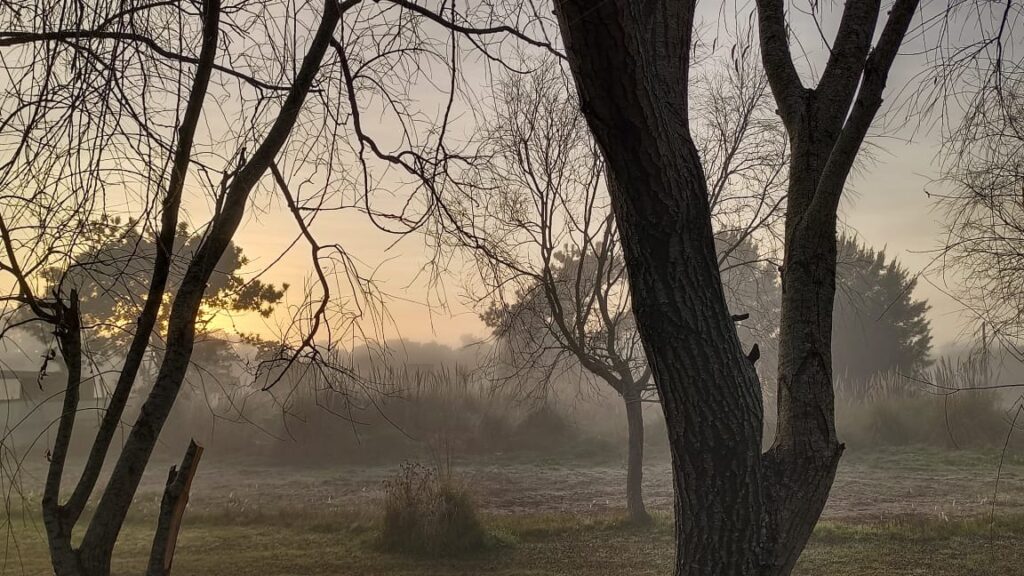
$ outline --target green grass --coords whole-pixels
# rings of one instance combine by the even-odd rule
[[[503,545],[451,561],[383,553],[376,544],[380,525],[369,513],[305,510],[299,511],[251,512],[219,511],[189,514],[183,531],[174,568],[175,576],[256,575],[353,575],[540,575],[551,576],[585,574],[600,576],[671,575],[673,548],[671,521],[661,514],[650,528],[637,529],[613,515],[487,515],[483,521]],[[1024,517],[998,518],[994,529],[982,518],[945,521],[936,519],[906,518],[875,523],[821,522],[799,565],[797,574],[829,576],[923,574],[962,575],[1024,575],[1021,549],[1024,542]],[[18,522],[17,537],[20,554],[9,547],[4,574],[48,574],[43,540],[32,529]],[[137,517],[128,523],[117,551],[115,574],[140,574],[150,540],[149,523]]]
[[[819,523],[810,546],[801,558],[798,571],[803,574],[871,575],[894,574],[911,574],[955,576],[1014,575],[1024,574],[1021,549],[1024,544],[1024,517],[1016,516],[1009,518],[997,518],[994,526],[988,519],[976,518],[947,521],[934,519],[908,518],[871,525],[857,525],[829,522]]]
[[[949,450],[926,446],[905,446],[870,450],[860,450],[848,449],[844,454],[840,465],[861,467],[866,469],[885,470],[896,468],[906,472],[920,471],[926,475],[934,475],[937,470],[947,469],[967,471],[988,474],[994,472],[1001,459],[1005,469],[1009,470],[1024,465],[1024,453],[1017,451],[1002,452],[996,449],[974,450]]]
[[[671,575],[674,551],[671,519],[665,507],[655,507],[655,523],[640,530],[623,521],[624,513],[600,507],[606,493],[618,497],[619,481],[604,468],[559,461],[550,466],[495,460],[465,465],[482,500],[480,520],[496,545],[457,559],[444,560],[384,552],[380,545],[382,508],[373,491],[380,485],[379,471],[356,468],[310,472],[294,469],[252,471],[227,463],[208,471],[208,479],[248,477],[248,481],[200,484],[183,526],[173,576],[412,576],[576,576],[610,576]],[[990,501],[1000,454],[995,451],[954,451],[909,447],[866,452],[853,450],[843,458],[831,502],[798,566],[797,574],[805,576],[880,576],[885,575],[1024,576],[1024,457],[1016,452],[1005,459],[994,526],[989,523]],[[0,575],[50,575],[42,529],[37,517],[37,500],[9,513],[15,530],[0,529]],[[158,496],[150,491],[141,494],[125,527],[115,560],[115,575],[140,575],[149,548]],[[655,462],[649,480],[668,477],[668,467]],[[533,508],[547,499],[566,506],[542,513]],[[487,500],[512,491],[529,498]],[[325,499],[325,494],[370,494]],[[350,483],[338,483],[334,477],[348,478]],[[500,481],[511,475],[518,483]]]

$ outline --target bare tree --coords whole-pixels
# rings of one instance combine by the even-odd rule
[[[1024,255],[1021,249],[1024,243],[1024,149],[1024,73],[1019,62],[1003,61],[1001,78],[984,89],[969,106],[963,119],[952,133],[947,145],[943,178],[932,195],[946,214],[946,231],[943,261],[957,292],[976,320],[983,324],[986,332],[1000,341],[1017,356],[1021,357],[1020,343],[1024,333],[1024,304],[1022,300]]]
[[[31,271],[20,266],[18,246],[5,234],[4,238],[8,257],[5,269],[18,280],[17,299],[30,307],[37,319],[53,325],[67,370],[67,388],[44,491],[43,512],[54,568],[57,574],[109,574],[113,549],[147,463],[187,371],[195,336],[195,323],[208,281],[240,222],[252,190],[283,147],[312,86],[338,20],[340,8],[332,1],[327,2],[307,53],[293,83],[287,89],[278,114],[250,158],[239,155],[235,169],[223,178],[216,213],[206,228],[203,241],[190,260],[171,305],[166,334],[166,350],[154,384],[118,456],[79,546],[72,544],[72,533],[95,488],[154,328],[166,289],[188,168],[193,158],[192,148],[206,98],[218,48],[222,10],[218,0],[208,0],[200,16],[202,42],[183,114],[179,121],[167,182],[160,199],[158,245],[146,299],[131,343],[86,464],[70,496],[61,502],[61,483],[76,416],[82,377],[82,330],[77,292],[56,290],[49,296],[37,295],[29,281]],[[145,33],[135,30],[135,18],[114,12],[90,30],[82,30],[84,15],[73,29],[57,25],[56,32],[46,31],[4,34],[5,45],[24,43],[65,46],[84,51],[110,34],[116,37]],[[167,571],[165,541],[156,540],[149,572],[155,575]],[[107,60],[101,55],[86,60],[99,67]],[[106,57],[117,60],[119,48],[114,47]],[[150,38],[141,34],[141,40],[128,39],[142,43]]]
[[[626,500],[629,517],[638,523],[650,520],[642,498],[644,435],[642,402],[658,399],[629,304],[629,290],[618,234],[611,215],[602,161],[586,129],[573,90],[557,61],[544,61],[532,75],[506,75],[496,92],[496,109],[479,138],[485,144],[479,154],[484,159],[466,177],[462,228],[474,231],[463,244],[474,254],[484,290],[473,298],[486,304],[483,319],[494,331],[512,368],[498,383],[529,387],[528,391],[542,397],[553,379],[580,366],[587,380],[596,379],[621,398],[625,406],[628,440]],[[713,175],[711,204],[721,267],[732,281],[731,303],[744,309],[737,319],[749,320],[762,295],[743,268],[765,269],[754,239],[773,240],[785,200],[786,137],[770,113],[768,86],[748,37],[741,37],[726,58],[714,53],[702,59],[702,76],[693,83],[699,88],[699,144]]]
[[[512,9],[499,14],[518,26],[492,25],[488,10],[429,9],[408,1],[327,0],[313,4],[263,0],[224,5],[218,0],[139,3],[45,3],[7,8],[0,15],[0,51],[8,78],[2,103],[0,179],[4,186],[0,238],[4,246],[0,270],[14,283],[6,298],[4,335],[28,322],[52,326],[68,377],[43,494],[43,515],[54,572],[59,575],[109,575],[113,549],[148,462],[188,371],[195,342],[197,317],[207,301],[207,285],[247,212],[263,195],[277,195],[294,217],[299,241],[308,246],[314,275],[277,349],[258,364],[256,379],[269,387],[295,363],[329,361],[334,330],[349,330],[361,316],[380,317],[370,284],[353,269],[352,259],[339,244],[320,241],[313,230],[316,216],[353,208],[402,233],[418,228],[436,205],[436,182],[449,163],[463,161],[444,137],[459,89],[459,39],[469,38],[471,50],[491,56],[508,38],[546,48],[519,31],[537,17],[529,11]],[[82,269],[77,241],[90,222],[119,211],[134,214],[157,249],[142,270],[129,266],[120,272],[149,276],[145,298],[138,304],[129,341],[80,477],[68,484],[67,456],[76,423],[91,326],[83,324],[75,283],[59,279],[51,292],[41,292],[40,271]],[[163,348],[155,380],[117,456],[112,445],[148,349],[158,343]],[[176,513],[161,516],[148,573],[168,572]],[[439,72],[451,79],[433,116],[416,109],[410,95],[419,83],[433,83]],[[372,202],[382,174],[398,171],[411,181],[405,202]],[[167,509],[178,510],[199,454],[193,448],[167,486]],[[175,253],[185,218],[201,220],[193,252]],[[108,459],[114,460],[106,484],[99,482]],[[362,119],[366,111],[385,120],[378,123]],[[88,502],[95,501],[94,513],[83,516]],[[179,280],[169,285],[172,265]]]
[[[584,113],[607,162],[612,204],[629,275],[634,314],[659,393],[668,428],[676,486],[677,574],[789,574],[798,558],[825,503],[842,450],[835,433],[830,351],[831,315],[835,286],[837,209],[850,168],[879,107],[888,72],[917,9],[917,0],[897,0],[884,17],[878,0],[850,0],[845,6],[827,63],[814,88],[806,88],[792,57],[784,1],[762,0],[757,3],[762,62],[789,138],[791,152],[786,212],[778,387],[778,429],[772,447],[762,455],[763,400],[757,375],[739,341],[725,301],[715,249],[706,174],[691,131],[689,77],[695,3],[685,1],[613,2],[594,3],[564,0],[557,3],[557,16]],[[876,39],[875,28],[881,18],[885,24]]]
[[[483,137],[489,164],[473,185],[480,194],[466,212],[474,219],[468,225],[479,231],[472,246],[486,293],[480,298],[490,305],[482,317],[495,332],[514,369],[499,382],[535,387],[545,397],[547,388],[562,372],[578,366],[615,392],[625,403],[628,437],[626,500],[630,519],[642,523],[650,521],[642,497],[644,430],[641,401],[652,398],[651,379],[628,308],[628,289],[616,231],[610,213],[602,180],[603,165],[587,134],[578,108],[557,68],[550,66],[527,77],[511,76],[500,89],[498,110]]]

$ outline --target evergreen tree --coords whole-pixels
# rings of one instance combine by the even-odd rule
[[[884,249],[877,251],[858,242],[855,238],[844,235],[838,240],[837,291],[833,315],[833,371],[836,379],[862,382],[879,373],[890,371],[912,374],[930,365],[931,336],[930,326],[926,316],[929,307],[926,301],[914,299],[913,292],[918,280],[894,259],[888,261]]]

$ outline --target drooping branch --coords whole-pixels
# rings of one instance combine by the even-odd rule
[[[158,56],[190,65],[201,66],[202,54],[197,58],[166,49],[153,39],[138,33],[119,31],[95,30],[62,30],[49,32],[34,32],[0,31],[0,47],[10,47],[28,44],[50,42],[70,42],[78,40],[105,40],[138,44],[151,50]],[[272,84],[232,68],[212,62],[206,65],[216,71],[238,79],[256,88],[271,91],[287,91],[290,86]]]
[[[564,55],[554,48],[550,42],[543,40],[536,39],[511,26],[503,24],[491,26],[476,26],[458,23],[452,18],[447,19],[440,13],[429,9],[417,3],[413,0],[384,0],[387,2],[418,14],[439,25],[453,32],[470,36],[486,36],[499,34],[510,36],[530,45],[541,48],[559,58],[564,58]]]

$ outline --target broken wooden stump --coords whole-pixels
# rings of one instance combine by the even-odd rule
[[[169,576],[177,539],[189,497],[190,488],[203,452],[203,447],[191,440],[180,467],[171,466],[161,502],[156,531],[153,542],[147,576]]]

